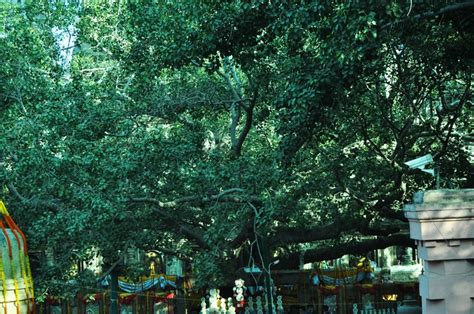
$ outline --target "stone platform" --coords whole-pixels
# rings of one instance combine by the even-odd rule
[[[474,314],[474,188],[464,190],[434,190],[415,193],[413,204],[405,205],[405,216],[409,221],[411,238],[415,240],[418,247],[418,254],[424,261],[424,272],[420,277],[420,294],[422,298],[423,313],[436,314],[440,313],[459,314]]]

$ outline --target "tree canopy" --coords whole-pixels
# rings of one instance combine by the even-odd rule
[[[39,289],[51,288],[51,278],[69,279],[70,265],[97,251],[112,263],[128,248],[157,249],[189,261],[201,284],[218,284],[248,262],[263,263],[260,250],[266,250],[264,259],[279,258],[281,267],[297,267],[301,257],[307,263],[397,245],[411,245],[402,208],[416,190],[436,187],[431,175],[406,167],[404,162],[431,152],[444,187],[454,188],[472,186],[472,95],[471,86],[474,57],[474,5],[471,1],[414,5],[402,0],[379,5],[371,1],[277,1],[259,0],[233,1],[208,0],[204,1],[93,1],[75,5],[36,3],[20,7],[3,4],[0,11],[4,29],[0,29],[0,114],[2,118],[0,168],[2,195],[29,240],[32,250],[42,251],[53,247],[59,264],[55,270],[38,271]],[[59,43],[61,35],[70,40],[65,46]]]

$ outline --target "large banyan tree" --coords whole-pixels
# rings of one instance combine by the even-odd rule
[[[259,265],[279,257],[281,267],[297,267],[299,263],[331,259],[395,245],[411,246],[402,207],[416,190],[436,187],[432,175],[408,168],[403,162],[430,153],[443,188],[472,187],[472,95],[471,86],[474,55],[474,6],[473,1],[432,4],[397,1],[381,4],[371,1],[287,1],[271,0],[221,1],[88,1],[76,6],[30,4],[23,7],[3,6],[0,15],[4,29],[0,29],[0,113],[2,121],[0,167],[1,195],[26,234],[32,250],[43,251],[53,247],[57,261],[53,269],[39,271],[40,289],[50,284],[48,278],[70,279],[70,264],[90,257],[91,252],[98,252],[113,264],[127,248],[153,249],[176,255],[190,262],[201,283],[219,283],[250,261]]]

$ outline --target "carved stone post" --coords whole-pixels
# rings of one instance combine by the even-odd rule
[[[467,189],[463,190],[434,190],[416,193],[414,197],[414,203],[405,206],[405,215],[409,221],[411,238],[415,240],[418,247],[419,256],[424,260],[424,272],[420,277],[420,294],[422,298],[422,304],[423,312],[428,314],[449,313],[465,314],[474,313],[474,189]]]

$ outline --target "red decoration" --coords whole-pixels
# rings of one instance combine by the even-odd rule
[[[338,294],[341,287],[342,286],[319,286],[319,289],[322,294]]]
[[[119,300],[120,304],[129,305],[133,302],[136,297],[136,295],[132,294],[131,295],[121,296],[120,295]]]

